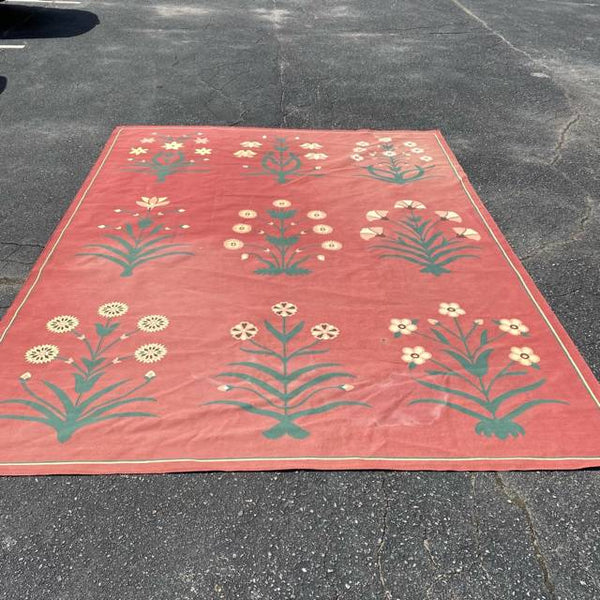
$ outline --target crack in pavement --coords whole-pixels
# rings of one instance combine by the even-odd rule
[[[562,150],[566,142],[566,138],[568,133],[572,127],[580,120],[581,116],[577,111],[572,117],[565,125],[561,130],[559,134],[559,138],[554,150],[554,155],[548,165],[553,166],[562,159]]]
[[[524,516],[528,526],[530,539],[533,547],[534,555],[540,568],[544,585],[552,600],[559,600],[554,583],[552,581],[547,563],[541,548],[534,524],[533,517],[525,500],[519,495],[517,491],[510,488],[506,483],[499,472],[495,472],[495,476],[498,487],[504,496],[508,499],[509,503],[513,504],[520,509]]]
[[[383,517],[382,517],[380,529],[381,533],[375,555],[379,580],[382,588],[384,600],[392,600],[392,595],[388,588],[383,570],[382,557],[383,550],[385,546],[388,529],[388,520],[391,500],[386,490],[385,482],[386,478],[384,474],[382,474],[381,483],[381,490],[384,501]]]

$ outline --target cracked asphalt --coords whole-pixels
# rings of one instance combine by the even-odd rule
[[[25,48],[0,50],[0,120],[2,127],[0,186],[0,307],[7,308],[114,127],[120,124],[217,124],[311,128],[441,128],[489,210],[595,372],[600,373],[599,267],[600,51],[598,45],[600,3],[560,0],[303,0],[99,1],[76,4],[0,3],[0,44],[25,44]],[[351,472],[215,473],[136,476],[5,478],[0,479],[0,598],[8,600],[313,600],[465,600],[476,599],[591,600],[600,598],[600,482],[596,471],[571,472],[487,473]]]

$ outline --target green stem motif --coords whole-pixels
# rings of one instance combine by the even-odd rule
[[[26,372],[18,378],[23,392],[22,397],[1,400],[0,405],[15,405],[32,411],[16,414],[0,414],[0,419],[27,421],[43,424],[53,429],[60,443],[68,442],[75,432],[90,425],[113,419],[141,417],[157,417],[153,413],[137,410],[118,410],[130,404],[156,402],[155,398],[141,392],[155,377],[154,371],[148,371],[140,383],[132,384],[129,379],[118,379],[111,382],[101,383],[111,368],[129,357],[125,356],[110,359],[106,354],[119,342],[135,334],[137,329],[119,335],[122,323],[114,318],[126,314],[127,306],[121,303],[110,303],[99,308],[99,315],[106,317],[105,321],[95,323],[96,343],[91,343],[87,337],[75,328],[79,325],[77,318],[66,315],[56,317],[48,322],[48,329],[62,335],[72,333],[83,345],[85,352],[77,359],[61,357],[57,346],[51,345],[36,346],[26,353],[27,360],[35,365],[60,360],[72,367],[73,385],[58,384],[43,378],[37,390],[30,384],[31,374]],[[136,358],[141,362],[158,362],[167,351],[161,344],[149,344],[136,350]],[[153,315],[143,319],[150,319],[150,330],[145,324],[140,325],[143,331],[160,331],[169,324],[165,316]],[[55,322],[63,323],[61,330],[54,327]]]
[[[526,377],[531,373],[530,369],[539,370],[537,363],[539,359],[530,348],[522,348],[516,356],[511,346],[510,360],[500,368],[494,365],[493,356],[498,349],[498,343],[505,334],[490,338],[488,330],[480,325],[481,321],[475,321],[467,333],[463,330],[460,317],[453,317],[453,327],[449,328],[438,322],[431,326],[429,335],[416,330],[417,320],[412,321],[414,334],[436,341],[438,353],[450,359],[451,363],[434,358],[421,347],[405,348],[403,358],[411,371],[428,361],[436,367],[424,369],[429,378],[415,378],[418,384],[441,395],[437,397],[425,397],[412,400],[409,404],[434,404],[447,407],[477,420],[475,432],[488,437],[494,436],[503,440],[511,436],[525,435],[525,428],[514,420],[534,407],[546,404],[568,404],[561,400],[542,398],[531,398],[531,393],[542,387],[547,381],[543,378],[525,381],[516,386],[507,388],[507,382],[516,378]],[[405,337],[406,333],[398,328],[394,337]],[[481,331],[474,342],[473,334],[476,330]],[[404,329],[410,321],[402,320]],[[501,382],[504,389],[495,390]],[[398,327],[392,320],[391,328]],[[529,368],[519,368],[519,363]],[[453,384],[451,380],[456,380],[459,384]]]
[[[423,167],[418,164],[412,164],[408,161],[398,159],[396,147],[393,143],[382,143],[380,147],[383,159],[380,162],[363,167],[371,178],[388,183],[402,185],[423,179],[428,169],[434,168],[434,164]]]
[[[157,224],[150,210],[140,216],[135,223],[126,223],[120,235],[106,233],[107,243],[86,245],[95,251],[77,253],[81,256],[92,256],[108,261],[121,267],[121,277],[131,277],[137,268],[145,264],[171,256],[190,256],[195,253],[181,250],[189,244],[169,243],[174,239],[174,234],[165,233],[165,227],[161,224]]]
[[[450,265],[455,262],[464,259],[477,259],[479,248],[474,244],[469,244],[466,237],[457,236],[452,240],[443,233],[442,220],[428,219],[421,217],[414,208],[403,209],[409,214],[400,220],[395,220],[386,216],[381,218],[382,221],[390,223],[393,227],[392,231],[378,233],[369,249],[377,250],[379,259],[399,259],[419,266],[422,273],[438,276],[451,272]],[[473,232],[477,237],[472,239],[480,239],[477,233]]]
[[[277,183],[282,184],[288,183],[293,177],[310,175],[311,176],[321,176],[311,171],[303,170],[303,161],[300,156],[291,150],[285,137],[279,137],[275,139],[273,150],[265,152],[261,160],[262,171],[255,172],[248,175],[265,175],[273,177]]]
[[[235,391],[245,393],[250,398],[242,400],[215,400],[206,403],[233,406],[252,414],[275,420],[276,424],[262,432],[267,439],[278,439],[286,435],[296,439],[304,439],[311,433],[296,422],[302,418],[331,411],[344,406],[370,406],[362,401],[329,400],[315,405],[315,398],[333,390],[345,392],[354,388],[349,384],[323,385],[339,378],[354,378],[352,374],[339,369],[340,364],[331,362],[315,362],[314,356],[329,351],[316,349],[323,341],[337,336],[339,332],[334,326],[325,323],[314,326],[311,330],[312,335],[319,338],[314,342],[293,350],[291,345],[304,328],[304,320],[290,328],[289,317],[296,313],[297,307],[283,302],[273,306],[273,312],[280,317],[279,327],[265,319],[264,324],[266,330],[275,342],[274,347],[261,344],[252,339],[258,330],[253,324],[243,322],[232,328],[232,335],[238,339],[248,340],[249,346],[240,348],[243,352],[269,357],[271,362],[243,361],[228,363],[234,369],[221,372],[217,376],[234,382],[218,387],[222,391],[228,392]],[[311,358],[303,360],[304,355]]]

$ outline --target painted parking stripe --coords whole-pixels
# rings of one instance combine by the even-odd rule
[[[0,45],[0,49],[23,49],[25,48],[25,44],[21,44],[23,45]]]
[[[33,3],[50,4],[81,4],[81,1],[69,0],[27,0],[29,4]],[[22,0],[12,0],[14,2],[22,2]],[[8,0],[9,4],[12,1]]]

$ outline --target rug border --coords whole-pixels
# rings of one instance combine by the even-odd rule
[[[386,469],[404,462],[404,470],[451,470],[454,462],[472,463],[472,470],[521,470],[548,469],[546,462],[558,462],[561,469],[575,469],[596,466],[600,461],[600,456],[537,457],[533,456],[453,457],[301,456],[290,457],[182,458],[138,459],[22,462],[0,463],[5,475],[67,474],[156,473],[165,472],[161,465],[171,465],[167,472],[182,471],[215,470],[215,465],[220,464],[241,471],[296,469],[300,467],[286,464],[300,461],[322,463],[321,469],[333,470],[353,468]],[[512,269],[518,277],[522,286],[546,323],[595,403],[600,409],[600,401],[591,389],[598,386],[595,377],[571,338],[554,313],[476,192],[440,129],[415,130],[331,129],[310,129],[315,132],[384,133],[411,132],[433,134],[469,200]],[[110,155],[121,133],[126,129],[188,129],[194,125],[122,125],[115,128],[107,140],[99,156],[33,267],[31,272],[1,322],[7,324],[0,334],[1,343],[40,279],[45,268]],[[270,127],[235,127],[246,130],[278,130]],[[222,129],[228,126],[198,125],[198,129]],[[49,470],[44,473],[30,469],[35,467]],[[148,465],[149,469],[139,471],[140,465]],[[304,131],[308,130],[286,128],[286,131]],[[378,462],[380,466],[371,466],[370,462]],[[264,463],[263,468],[256,468],[258,463]],[[207,468],[198,469],[198,465],[206,465]]]

